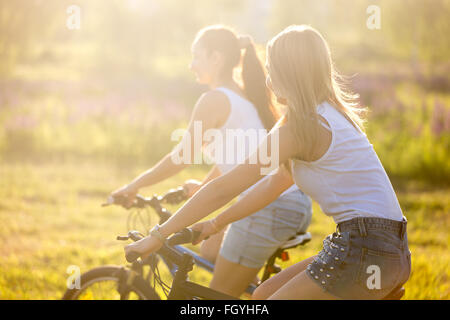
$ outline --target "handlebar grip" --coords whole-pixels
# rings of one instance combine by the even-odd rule
[[[191,242],[192,236],[192,232],[190,229],[186,228],[185,228],[171,236],[167,241],[168,244],[172,246],[175,245],[183,244]]]
[[[137,260],[140,256],[140,254],[139,253],[135,251],[132,251],[126,254],[126,258],[127,262],[132,263]]]
[[[189,228],[186,228],[175,234],[167,240],[167,243],[172,246],[177,245],[189,243],[193,242],[200,236],[201,232],[193,230]]]

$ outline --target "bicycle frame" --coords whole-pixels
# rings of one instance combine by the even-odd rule
[[[211,300],[240,300],[232,296],[225,294],[204,286],[192,282],[188,280],[188,273],[193,270],[195,259],[189,252],[190,250],[182,247],[180,248],[188,250],[188,252],[179,252],[180,246],[176,246],[170,247],[165,245],[159,252],[159,256],[166,260],[170,264],[175,267],[178,266],[174,272],[174,278],[168,297],[169,300],[191,300],[194,298],[201,298]],[[197,256],[198,258],[203,259]]]
[[[232,296],[225,294],[204,286],[188,281],[188,274],[193,268],[194,262],[194,258],[188,253],[182,253],[182,262],[177,270],[174,275],[174,279],[168,298],[170,300],[190,300],[196,297],[211,300],[240,300]]]
[[[198,255],[197,253],[181,245],[176,245],[172,247],[178,254],[182,255],[186,254],[192,257],[193,263],[197,266],[211,273],[215,272],[214,271],[214,264]],[[179,270],[179,266],[176,264],[169,258],[162,254],[158,254],[158,257],[164,262],[172,276],[175,280],[176,275]],[[195,290],[203,291],[194,283],[187,281],[186,285],[183,289],[189,292],[191,291],[193,287],[197,287]],[[246,288],[245,292],[249,294],[253,293],[257,286],[255,284],[251,284]],[[132,267],[136,272],[138,269],[142,274],[142,264],[137,265],[133,268],[135,262]],[[204,287],[200,286],[202,288],[206,289],[205,294],[209,296],[214,295],[214,292],[209,291],[209,288]]]
[[[194,297],[198,297],[209,300],[241,300],[237,298],[232,296],[230,296],[225,294],[189,281],[183,281],[182,283],[172,288],[171,292],[168,298],[170,300],[190,300]]]
[[[193,251],[180,245],[177,245],[173,248],[182,254],[184,253],[188,254],[193,257],[194,261],[195,264],[205,270],[211,273],[214,271],[214,264],[207,260],[203,258]],[[160,256],[169,269],[170,272],[174,277],[177,270],[177,266],[173,264],[170,260],[165,258],[165,257]]]

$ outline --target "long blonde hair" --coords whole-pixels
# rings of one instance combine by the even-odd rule
[[[267,50],[269,74],[273,89],[276,95],[287,99],[287,109],[286,118],[288,127],[292,130],[298,144],[298,150],[302,151],[298,156],[307,161],[311,159],[316,143],[319,127],[319,117],[316,107],[323,102],[328,102],[340,112],[359,130],[363,131],[363,120],[361,116],[364,109],[358,107],[358,96],[345,90],[341,77],[334,68],[328,44],[318,31],[308,25],[293,25],[288,27],[268,42]]]

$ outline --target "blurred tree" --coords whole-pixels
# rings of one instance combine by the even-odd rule
[[[137,73],[170,78],[189,77],[188,65],[190,58],[190,45],[197,31],[206,25],[220,23],[234,26],[239,32],[252,34],[258,42],[263,43],[290,24],[309,24],[317,28],[326,37],[339,64],[353,64],[359,66],[367,66],[371,60],[375,70],[380,62],[390,59],[419,62],[437,66],[449,60],[450,35],[450,0],[323,0],[319,1],[313,0],[225,0],[221,1],[199,0],[186,1],[172,0],[76,0],[0,0],[0,74],[12,69],[18,63],[26,62],[33,63],[50,62],[56,68],[70,67],[74,72],[94,74],[108,79],[114,77],[133,77]],[[70,30],[66,27],[67,7],[76,3],[81,9],[81,30]],[[370,30],[366,27],[367,7],[375,4],[381,7],[381,30]]]
[[[320,1],[308,0],[286,0],[274,2],[272,12],[267,25],[274,35],[290,24],[309,24],[319,30],[325,37],[340,58],[345,59],[361,58],[360,63],[367,63],[368,59],[386,62],[387,59],[410,59],[414,61],[432,65],[438,65],[443,62],[448,62],[450,54],[450,0],[400,0],[396,1],[388,0],[324,0]],[[366,21],[368,17],[366,10],[369,5],[378,5],[381,10],[381,30],[369,30],[366,26]]]
[[[54,17],[57,13],[58,3],[50,1],[32,0],[16,0],[12,1],[4,0],[0,0],[0,73],[10,71],[18,61],[26,59],[31,57],[45,45],[45,39],[54,31],[56,26]]]
[[[393,39],[392,49],[404,57],[409,58],[414,65],[419,64],[419,61],[425,61],[432,66],[437,65],[443,62],[449,62],[450,52],[450,0],[413,0],[391,1],[384,0],[382,5],[387,7],[386,14],[386,25],[387,31]]]

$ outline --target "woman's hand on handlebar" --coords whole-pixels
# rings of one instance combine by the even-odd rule
[[[184,189],[186,194],[189,198],[193,196],[201,187],[202,183],[200,181],[193,179],[188,179],[183,185],[183,189]]]
[[[222,228],[218,227],[216,223],[216,220],[213,219],[202,222],[196,223],[196,224],[192,226],[192,230],[196,231],[201,232],[199,236],[197,237],[196,241],[192,242],[194,245],[199,243],[212,235],[213,235],[221,231]]]
[[[163,245],[163,243],[157,238],[153,236],[148,236],[138,241],[132,243],[124,247],[125,255],[126,257],[128,253],[132,252],[136,252],[140,254],[141,258],[145,258],[146,257],[152,253],[158,251]]]
[[[123,198],[123,202],[121,203],[125,208],[129,209],[132,205],[135,200],[136,196],[139,191],[135,186],[131,183],[120,188],[115,191],[112,192],[110,196],[111,196],[116,199],[119,198]]]

